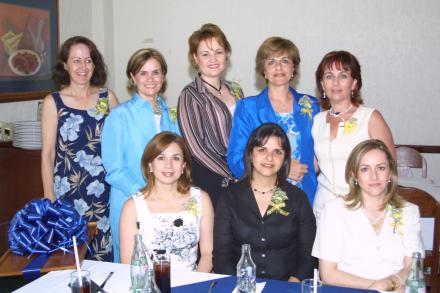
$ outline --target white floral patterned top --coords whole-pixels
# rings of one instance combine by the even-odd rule
[[[152,213],[149,209],[146,201],[142,193],[135,193],[132,197],[135,203],[137,215],[137,220],[140,224],[140,233],[143,237],[144,243],[150,251],[155,250],[167,250],[171,258],[171,265],[172,269],[186,269],[190,271],[195,271],[198,252],[198,244],[200,236],[201,210],[202,212],[200,188],[191,187],[191,195],[186,206],[185,210],[175,213]]]

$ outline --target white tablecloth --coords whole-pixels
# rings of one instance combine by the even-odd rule
[[[114,274],[107,282],[104,289],[110,293],[121,293],[130,292],[129,290],[131,283],[130,278],[129,265],[116,263],[102,262],[87,260],[83,260],[82,269],[90,270],[92,280],[100,285],[108,274],[113,270]],[[47,274],[19,289],[13,292],[22,293],[36,293],[45,292],[70,293],[71,291],[67,284],[70,282],[70,275],[73,270],[64,270],[60,271],[54,271]],[[225,275],[205,273],[191,272],[180,270],[171,270],[171,286],[173,287],[220,278],[225,277]]]

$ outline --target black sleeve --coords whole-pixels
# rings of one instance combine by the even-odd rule
[[[295,211],[298,216],[299,225],[298,229],[297,252],[295,260],[296,264],[291,268],[293,268],[289,275],[297,278],[300,280],[313,277],[313,269],[317,267],[318,263],[316,258],[311,255],[311,253],[316,233],[316,222],[314,214],[306,195],[302,190],[295,190],[292,192],[301,192],[298,195],[293,197],[296,202],[296,206]]]
[[[219,197],[216,207],[214,227],[214,253],[213,258],[214,272],[221,274],[236,275],[236,264],[233,257],[234,251],[234,245],[232,227],[232,212],[227,200],[228,196],[228,192],[224,191]]]

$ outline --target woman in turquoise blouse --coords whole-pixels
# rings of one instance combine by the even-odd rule
[[[244,172],[243,155],[248,138],[251,132],[263,123],[270,122],[279,124],[284,130],[289,138],[291,149],[291,164],[288,176],[289,182],[303,189],[312,204],[315,195],[317,184],[316,174],[314,166],[314,148],[311,130],[313,123],[313,116],[319,112],[319,107],[316,97],[299,93],[289,85],[299,69],[300,58],[298,48],[289,40],[278,37],[271,37],[264,41],[258,50],[256,58],[256,72],[265,78],[267,85],[260,94],[240,100],[237,104],[234,116],[228,147],[227,160],[231,170],[237,178],[241,178]]]
[[[111,112],[105,123],[102,136],[102,154],[103,164],[107,173],[106,180],[111,186],[110,197],[110,223],[113,237],[114,261],[119,263],[119,219],[124,202],[132,194],[146,185],[141,169],[141,158],[144,148],[154,135],[162,131],[171,131],[179,134],[176,118],[171,113],[165,102],[158,94],[165,92],[166,82],[167,65],[162,55],[155,49],[147,48],[136,51],[129,60],[126,71],[128,79],[128,88],[133,94],[131,99],[121,104]]]

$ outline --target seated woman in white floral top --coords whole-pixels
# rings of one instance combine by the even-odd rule
[[[191,187],[191,161],[189,151],[182,137],[170,132],[163,132],[156,135],[145,148],[141,162],[142,171],[148,185],[133,195],[125,204],[123,208],[120,223],[120,254],[122,263],[130,263],[134,244],[134,236],[137,232],[137,221],[140,225],[138,230],[142,234],[144,243],[149,251],[156,250],[166,250],[170,255],[172,268],[181,268],[209,273],[212,269],[213,231],[213,209],[208,194],[197,188]],[[197,265],[198,247],[199,243],[201,256]]]
[[[348,159],[345,174],[345,178],[350,188],[349,194],[341,198],[336,198],[325,203],[319,223],[312,254],[319,259],[320,272],[323,282],[333,285],[369,289],[403,292],[405,281],[410,270],[412,252],[419,252],[424,253],[420,232],[420,217],[418,207],[413,204],[403,201],[396,192],[397,184],[397,177],[396,164],[386,145],[381,140],[367,140],[357,145],[353,150]]]

